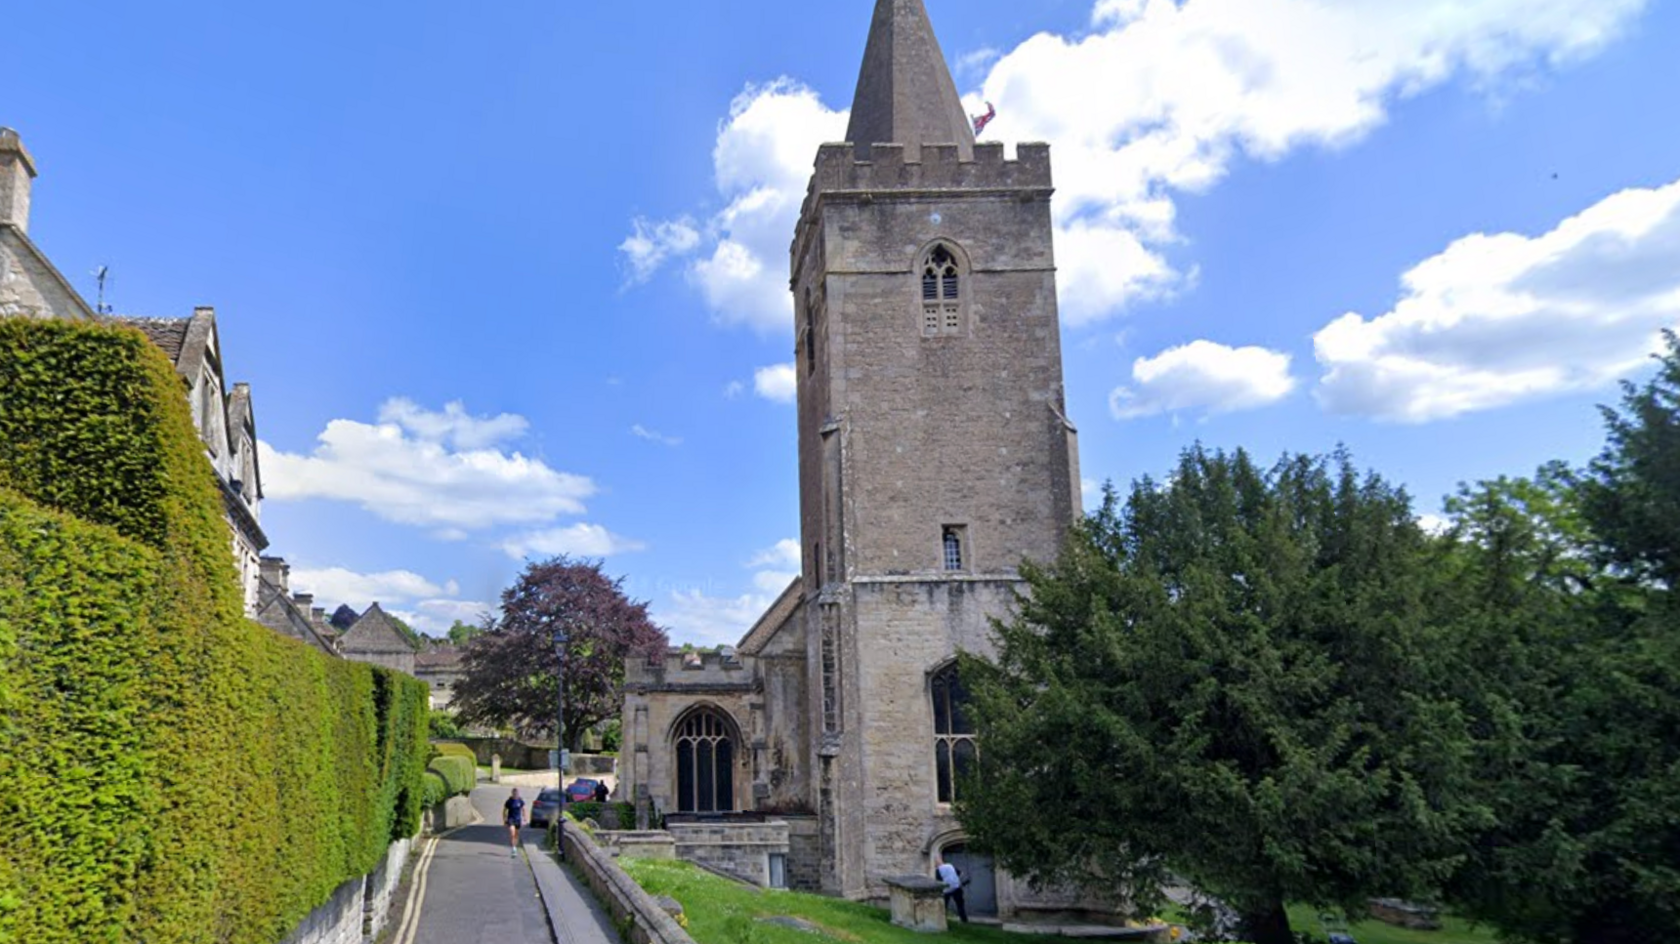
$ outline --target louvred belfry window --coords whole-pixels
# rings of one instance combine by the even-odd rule
[[[921,278],[922,334],[929,337],[960,334],[962,330],[962,276],[958,259],[947,245],[940,243],[935,245],[925,254],[920,268]]]

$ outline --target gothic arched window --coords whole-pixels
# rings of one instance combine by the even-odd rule
[[[935,243],[923,256],[920,267],[920,293],[922,317],[922,333],[924,337],[956,335],[962,333],[962,292],[963,278],[960,261],[955,252],[944,243]]]
[[[733,786],[734,728],[728,719],[715,709],[703,707],[691,711],[677,725],[674,735],[677,780],[676,789],[676,807],[679,812],[713,812],[734,810]]]
[[[967,709],[968,696],[959,679],[955,662],[932,674],[930,682],[934,727],[934,747],[938,802],[949,803],[956,799],[959,778],[971,768],[977,757],[974,733]]]

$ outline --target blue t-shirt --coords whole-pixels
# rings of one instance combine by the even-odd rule
[[[522,824],[525,803],[524,799],[519,797],[510,797],[504,805],[504,823],[514,825]]]

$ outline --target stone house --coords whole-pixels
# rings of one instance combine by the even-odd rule
[[[884,900],[888,877],[931,874],[936,856],[955,861],[970,878],[970,911],[1012,917],[1039,911],[1114,916],[1115,905],[1027,887],[970,850],[953,810],[961,771],[977,755],[954,662],[958,650],[990,652],[989,619],[1010,614],[1022,559],[1051,560],[1080,509],[1076,432],[1064,409],[1050,200],[1052,184],[1048,146],[1022,143],[1009,161],[1000,143],[976,143],[921,0],[877,0],[844,143],[821,146],[789,254],[795,311],[802,572],[734,647],[714,652],[675,651],[628,668],[623,719],[626,749],[619,771],[625,795],[669,812],[771,811],[789,823],[788,882],[855,899]]]
[[[246,614],[254,617],[258,608],[262,553],[269,543],[260,525],[262,490],[250,385],[236,382],[229,391],[223,368],[222,350],[213,307],[197,307],[190,319],[125,317],[113,319],[140,329],[173,363],[185,387],[195,423],[223,497],[224,517],[230,530],[232,549],[239,571]]]
[[[375,601],[337,640],[338,650],[346,659],[366,662],[414,675],[417,648],[394,623],[393,619]]]
[[[315,606],[312,594],[293,592],[289,585],[290,566],[280,557],[261,557],[257,605],[253,618],[275,632],[298,639],[330,655],[339,655],[338,633],[326,619],[324,608]]]
[[[414,675],[430,686],[430,705],[433,710],[447,711],[450,706],[454,689],[463,676],[462,653],[455,645],[439,644],[421,650],[414,656]]]
[[[236,383],[230,393],[223,371],[221,345],[212,308],[197,308],[189,319],[127,318],[110,319],[87,303],[28,236],[33,181],[37,174],[35,162],[14,130],[0,127],[0,316],[96,321],[116,320],[137,327],[168,356],[182,379],[197,428],[224,499],[224,516],[229,528],[232,553],[238,567],[247,615],[255,615],[258,600],[259,556],[269,543],[260,526],[261,487],[250,386]]]

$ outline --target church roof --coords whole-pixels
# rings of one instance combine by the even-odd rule
[[[956,144],[961,160],[972,160],[973,128],[962,104],[921,0],[877,0],[863,61],[853,101],[847,139],[855,146],[858,158],[867,160],[871,143],[902,143],[905,161],[919,161],[922,144]]]
[[[396,627],[389,615],[375,601],[339,639],[340,650],[346,654],[355,653],[414,653],[415,648]]]

